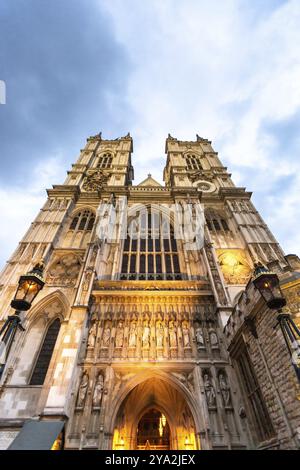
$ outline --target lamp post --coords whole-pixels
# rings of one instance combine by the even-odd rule
[[[300,381],[300,331],[289,314],[283,313],[282,309],[286,304],[286,300],[281,290],[278,277],[276,273],[271,272],[264,266],[260,263],[256,263],[254,273],[253,283],[260,293],[269,308],[277,311],[277,323],[275,327],[280,326],[287,347],[292,360],[292,363],[299,381]]]
[[[21,323],[20,315],[21,311],[26,311],[30,309],[33,301],[45,284],[43,277],[43,270],[44,264],[41,262],[34,266],[34,268],[26,274],[20,277],[18,283],[18,287],[13,300],[11,302],[11,307],[15,309],[15,314],[8,316],[0,331],[0,380],[3,373],[10,349],[14,339],[17,329],[25,332],[25,330]]]

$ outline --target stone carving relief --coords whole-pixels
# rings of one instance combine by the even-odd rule
[[[170,347],[172,348],[176,348],[177,346],[177,337],[176,328],[173,321],[170,321],[169,324],[169,339]]]
[[[92,401],[93,408],[100,408],[101,406],[104,388],[104,379],[102,373],[100,372],[97,377],[94,389]]]
[[[204,371],[203,375],[203,379],[205,394],[208,407],[209,408],[215,408],[216,406],[216,394],[215,389],[213,385],[212,380],[208,371]]]
[[[58,258],[51,264],[47,274],[46,280],[48,284],[51,284],[67,286],[71,286],[73,287],[76,283],[77,279],[81,266],[82,262],[82,258],[78,255],[74,253],[69,253]]]
[[[88,389],[89,385],[89,376],[87,372],[88,371],[84,371],[83,375],[82,375],[79,387],[78,393],[76,406],[80,408],[83,408],[85,403]]]
[[[205,349],[205,344],[204,340],[203,331],[198,322],[197,324],[196,322],[195,327],[195,337],[197,348],[198,349]]]
[[[102,190],[104,185],[106,184],[109,177],[110,177],[110,173],[105,172],[100,169],[95,169],[97,170],[88,170],[87,175],[84,180],[83,185],[83,189],[88,192],[97,191]]]
[[[190,338],[189,325],[187,321],[183,321],[182,324],[182,330],[183,344],[184,348],[189,348],[190,346]]]
[[[218,376],[219,384],[220,389],[223,403],[225,407],[231,407],[231,398],[230,389],[228,385],[227,380],[225,373],[221,371]]]
[[[199,357],[197,351],[201,351],[201,356],[206,353],[208,344],[213,349],[219,351],[220,347],[218,336],[216,319],[214,313],[214,304],[199,304],[192,313],[184,306],[180,312],[175,312],[172,305],[168,305],[168,311],[162,312],[159,307],[156,312],[142,311],[138,313],[136,307],[126,314],[123,304],[124,300],[121,296],[117,302],[120,306],[117,313],[113,313],[113,305],[93,304],[92,322],[87,342],[90,359],[92,355],[91,350],[98,345],[94,355],[107,359],[120,358],[151,360],[158,358],[163,358],[167,359]],[[96,340],[99,335],[99,341]]]
[[[158,348],[163,348],[164,344],[164,330],[162,322],[160,320],[157,322],[156,329],[156,344]]]
[[[97,326],[96,322],[94,322],[91,327],[89,331],[88,341],[87,344],[88,348],[94,348],[95,346],[97,334]]]
[[[131,324],[129,338],[129,347],[131,348],[135,348],[137,343],[137,326],[135,321],[134,320]]]
[[[228,284],[246,284],[251,276],[251,267],[247,258],[245,250],[239,249],[217,249],[216,252],[218,257],[218,261],[222,270],[225,282]]]
[[[102,346],[107,348],[108,346],[109,348],[111,333],[111,325],[109,321],[107,321],[105,325],[102,340]]]
[[[194,393],[194,376],[193,371],[185,373],[174,372],[172,373],[176,378],[180,380],[181,383],[193,393]]]
[[[209,266],[210,268],[211,274],[213,278],[220,304],[225,305],[227,305],[227,299],[220,276],[218,270],[215,258],[213,252],[213,248],[211,243],[206,243],[205,249]]]
[[[145,320],[144,323],[143,331],[142,342],[143,348],[149,348],[150,344],[150,330],[148,320]]]
[[[211,347],[213,349],[219,349],[219,347],[218,338],[216,333],[215,330],[211,329],[210,328],[209,335]]]
[[[121,320],[118,324],[115,341],[115,346],[118,348],[122,348],[123,344],[124,334],[124,328],[123,323]]]

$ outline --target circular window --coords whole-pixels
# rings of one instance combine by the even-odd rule
[[[198,188],[198,190],[203,192],[210,193],[215,191],[216,190],[216,186],[213,183],[202,180],[198,180],[193,183],[193,186]]]

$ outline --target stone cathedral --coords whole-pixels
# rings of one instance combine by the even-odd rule
[[[251,202],[251,193],[233,184],[230,174],[220,161],[209,140],[197,136],[195,141],[181,141],[169,135],[165,145],[164,187],[150,176],[137,185],[133,185],[134,172],[132,162],[133,142],[130,134],[114,140],[106,140],[100,134],[89,138],[63,184],[47,190],[48,199],[8,262],[0,279],[1,308],[0,327],[13,311],[10,305],[20,277],[43,259],[45,286],[21,320],[25,331],[17,331],[0,382],[0,448],[6,449],[22,435],[23,447],[30,439],[29,430],[42,429],[37,439],[46,439],[49,449],[150,449],[192,450],[253,449],[300,449],[300,392],[299,383],[273,313],[263,303],[251,280],[254,263],[259,261],[277,273],[288,302],[286,309],[300,325],[300,260],[295,254],[286,255]],[[180,237],[182,219],[175,217],[172,208],[185,206],[191,217],[201,206],[203,215],[203,243],[192,246],[198,236],[187,239]],[[101,237],[101,231],[113,208],[115,217],[110,236]]]

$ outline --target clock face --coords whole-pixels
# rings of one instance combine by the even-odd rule
[[[200,192],[201,191],[207,193],[211,193],[215,191],[216,190],[216,186],[212,183],[204,180],[198,180],[193,183],[193,186],[198,188]]]

